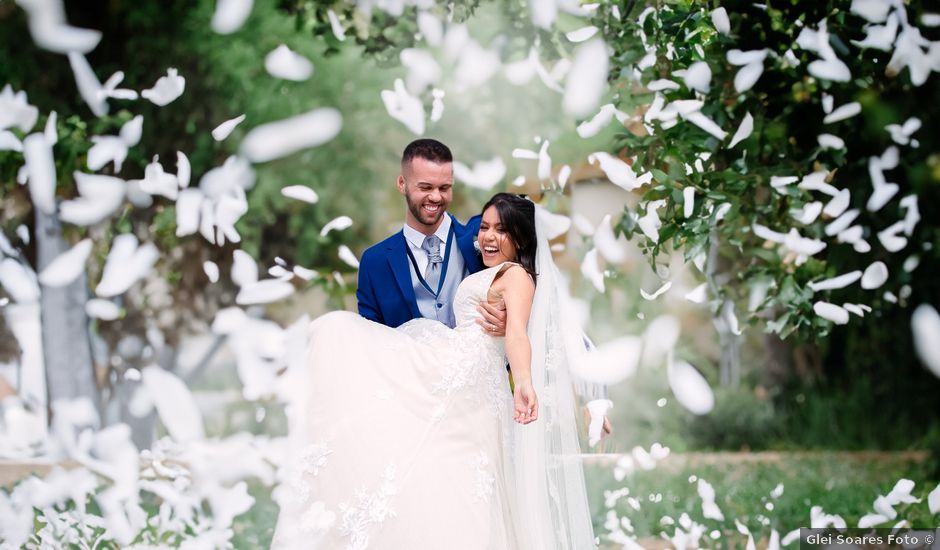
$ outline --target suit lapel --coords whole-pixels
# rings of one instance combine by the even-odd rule
[[[414,317],[420,317],[421,315],[418,308],[414,289],[412,283],[408,262],[406,248],[407,244],[403,232],[399,232],[389,245],[386,251],[386,257],[395,279],[406,301],[409,305],[411,312]]]

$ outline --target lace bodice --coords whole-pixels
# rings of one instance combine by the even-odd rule
[[[475,322],[480,316],[477,307],[480,302],[486,301],[488,292],[496,275],[510,262],[506,262],[470,275],[461,282],[456,292],[454,300],[454,311],[458,330],[472,327],[481,328]]]

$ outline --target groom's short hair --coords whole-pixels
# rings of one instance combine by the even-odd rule
[[[442,143],[436,140],[428,138],[422,138],[413,141],[406,146],[403,153],[401,163],[403,168],[411,162],[415,158],[421,158],[438,164],[453,163],[453,158],[452,153],[448,147]]]

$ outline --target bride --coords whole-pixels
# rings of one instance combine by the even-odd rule
[[[302,372],[288,372],[289,402],[288,462],[275,496],[281,508],[273,548],[413,550],[436,549],[497,550],[581,550],[595,548],[578,448],[574,399],[567,366],[567,339],[559,313],[561,284],[535,204],[518,196],[500,192],[484,206],[478,241],[485,269],[464,279],[453,302],[458,325],[452,330],[436,320],[417,319],[393,329],[342,310],[323,315],[311,324],[308,363]],[[476,305],[482,300],[507,304],[506,337],[491,337],[478,328]],[[512,376],[512,391],[506,371],[507,356]]]

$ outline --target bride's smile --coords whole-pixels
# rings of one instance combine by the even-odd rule
[[[478,242],[484,264],[488,267],[494,266],[507,261],[514,261],[516,257],[516,247],[504,228],[498,212],[495,205],[486,209],[483,213],[478,238]]]

